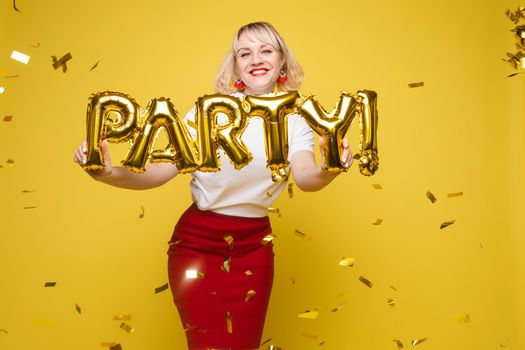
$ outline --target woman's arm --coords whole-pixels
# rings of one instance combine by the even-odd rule
[[[324,138],[320,138],[319,142],[319,146],[321,150],[321,157],[320,166],[318,166],[313,153],[307,150],[298,151],[294,153],[291,159],[291,168],[296,185],[303,191],[311,192],[320,190],[328,185],[332,180],[336,178],[338,174],[330,173],[322,169],[324,165],[324,161],[323,150],[325,146]],[[348,168],[352,163],[352,156],[346,137],[343,141],[343,153],[341,156],[341,163],[345,165]]]
[[[107,141],[104,141],[101,146],[105,162],[105,168],[97,170],[85,170],[87,174],[91,176],[95,180],[117,187],[136,190],[148,189],[160,186],[176,176],[178,174],[178,170],[174,164],[168,163],[154,163],[146,165],[146,172],[142,174],[132,172],[123,167],[112,167],[108,148]],[[81,165],[85,164],[86,160],[86,141],[76,150],[74,157],[74,161]]]

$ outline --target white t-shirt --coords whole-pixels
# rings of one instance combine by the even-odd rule
[[[241,169],[237,171],[219,146],[220,164],[221,171],[217,172],[206,172],[196,171],[192,173],[192,180],[190,184],[193,202],[202,210],[207,210],[222,214],[245,217],[263,217],[267,215],[267,209],[283,190],[286,185],[286,181],[280,182],[273,182],[271,175],[271,170],[266,167],[267,159],[265,148],[264,123],[261,117],[250,117],[246,128],[241,137],[242,141],[253,156],[253,160]],[[295,152],[302,150],[314,151],[313,131],[299,115],[291,115],[286,118],[288,125],[288,161]],[[184,118],[191,136],[196,138],[196,131],[190,124],[195,125],[195,109],[192,109]],[[233,96],[240,98],[243,94],[234,92]],[[219,123],[222,122],[219,114]]]

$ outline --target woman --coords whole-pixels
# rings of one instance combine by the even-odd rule
[[[168,265],[170,286],[191,350],[220,349],[243,350],[258,349],[260,342],[273,279],[273,255],[270,225],[266,210],[285,186],[285,182],[273,182],[266,166],[263,121],[259,118],[251,118],[241,138],[255,158],[246,166],[237,171],[226,159],[224,153],[220,152],[222,170],[216,173],[193,172],[191,184],[193,204],[181,217],[175,228],[170,244]],[[215,83],[218,92],[237,96],[267,94],[271,92],[298,90],[304,74],[282,38],[269,23],[257,22],[242,26],[234,37],[232,49],[221,66]],[[317,191],[329,184],[337,175],[326,172],[315,161],[313,150],[314,141],[312,131],[301,117],[294,115],[288,117],[289,143],[289,160],[296,185],[303,191]],[[144,174],[133,173],[121,167],[112,167],[105,141],[102,146],[106,165],[104,169],[87,171],[94,179],[114,186],[132,189],[146,189],[160,186],[179,174],[175,165],[168,163],[149,164]],[[345,138],[340,162],[347,168],[351,165],[352,157]],[[85,143],[76,152],[74,158],[78,164],[86,163]],[[193,110],[184,119],[191,126],[196,114]],[[321,148],[325,144],[320,140]]]

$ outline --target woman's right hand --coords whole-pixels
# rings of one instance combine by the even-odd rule
[[[91,170],[85,168],[87,153],[87,143],[85,139],[80,147],[79,146],[75,152],[74,157],[74,161],[82,167],[90,176],[96,180],[98,180],[104,177],[108,176],[112,173],[113,169],[109,152],[108,147],[107,141],[105,139],[102,143],[101,146],[105,167],[101,169]]]

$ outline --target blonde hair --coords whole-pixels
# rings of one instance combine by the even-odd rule
[[[238,90],[232,86],[238,80],[238,76],[236,72],[236,54],[238,47],[238,43],[240,36],[244,33],[251,35],[264,42],[273,46],[280,54],[284,62],[283,69],[288,77],[287,81],[283,83],[277,82],[277,86],[280,91],[286,91],[297,90],[300,86],[304,76],[303,70],[282,38],[272,25],[266,22],[254,22],[241,27],[233,38],[232,50],[228,53],[221,66],[217,74],[215,81],[216,90],[220,93],[225,94],[230,94]]]

